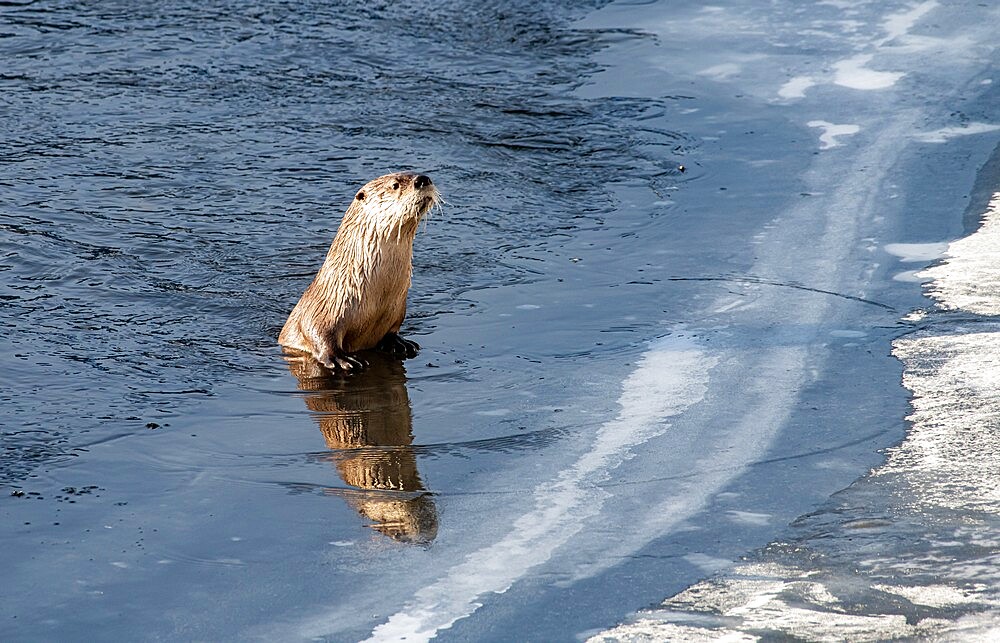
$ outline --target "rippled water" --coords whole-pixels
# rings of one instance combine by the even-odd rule
[[[737,559],[865,473],[904,432],[908,400],[890,342],[914,327],[902,316],[924,302],[909,256],[891,248],[947,241],[976,227],[961,220],[961,204],[993,134],[988,19],[944,16],[937,3],[723,3],[713,7],[593,2],[517,2],[496,8],[456,3],[0,3],[0,432],[0,530],[3,536],[0,639],[49,639],[329,639],[569,640],[611,625]],[[447,202],[418,232],[405,333],[424,347],[413,360],[376,359],[363,375],[343,379],[283,361],[277,331],[319,265],[353,192],[373,177],[398,169],[430,174]]]

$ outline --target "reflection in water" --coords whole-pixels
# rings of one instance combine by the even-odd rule
[[[437,514],[431,495],[426,491],[417,471],[415,451],[412,446],[412,421],[404,368],[399,361],[378,354],[369,356],[370,367],[362,372],[348,376],[334,376],[309,357],[287,357],[291,372],[298,380],[300,389],[307,392],[305,399],[307,407],[313,412],[331,452],[330,456],[345,484],[362,491],[346,494],[339,490],[329,490],[345,497],[348,503],[361,515],[373,521],[374,529],[399,541],[425,544],[431,542],[437,534]]]

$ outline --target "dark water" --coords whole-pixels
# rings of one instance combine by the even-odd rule
[[[980,158],[980,145],[948,151],[932,192],[902,142],[913,130],[937,127],[948,102],[922,93],[910,101],[814,99],[863,130],[844,147],[821,153],[810,109],[774,103],[756,77],[736,88],[698,74],[723,56],[783,55],[805,67],[855,49],[857,35],[829,5],[782,20],[768,37],[702,18],[700,7],[668,8],[685,33],[664,37],[663,4],[644,22],[613,20],[628,4],[523,1],[494,8],[465,3],[11,3],[0,3],[0,410],[1,638],[7,640],[254,639],[569,640],[616,622],[756,547],[863,473],[903,434],[906,397],[889,341],[911,328],[899,318],[922,300],[918,284],[891,279],[901,266],[878,249],[887,242],[937,241],[961,229],[958,205]],[[347,380],[288,368],[275,342],[280,326],[319,265],[353,192],[375,176],[399,169],[430,174],[448,203],[418,233],[405,334],[424,347],[413,361],[376,360],[368,373]],[[823,47],[810,41],[813,28],[837,35]],[[875,31],[882,15],[863,6],[860,14]],[[653,67],[639,57],[652,49],[665,57]]]

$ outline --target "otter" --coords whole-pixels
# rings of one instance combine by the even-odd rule
[[[402,172],[383,176],[369,182],[358,192],[345,214],[321,268],[290,314],[277,340],[284,348],[310,355],[332,372],[351,372],[363,369],[367,362],[357,355],[358,351],[375,348],[403,358],[413,358],[419,348],[418,343],[401,338],[398,332],[406,312],[406,298],[412,276],[412,246],[419,222],[442,199],[430,178],[421,174]]]

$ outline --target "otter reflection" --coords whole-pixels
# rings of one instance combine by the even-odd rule
[[[332,375],[311,358],[286,356],[291,372],[297,379],[301,390],[306,391],[305,403],[318,422],[328,447],[334,451],[329,456],[346,484],[362,491],[345,495],[347,501],[359,514],[373,521],[372,528],[398,541],[426,544],[435,538],[437,531],[437,514],[431,495],[427,493],[417,471],[415,452],[412,447],[412,422],[403,366],[399,361],[380,354],[365,355],[370,361],[369,368],[349,376]]]

